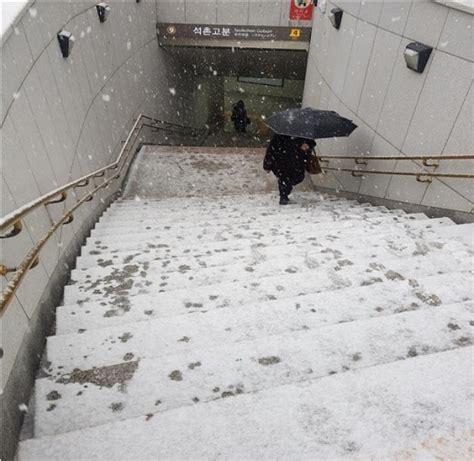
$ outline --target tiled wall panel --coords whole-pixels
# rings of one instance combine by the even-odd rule
[[[303,104],[322,109],[337,110],[360,126],[346,141],[321,140],[318,144],[323,155],[335,155],[344,149],[346,155],[362,155],[403,156],[451,154],[473,154],[472,135],[473,15],[426,0],[375,1],[349,2],[335,0],[327,3],[326,14],[316,9]],[[463,212],[473,210],[474,191],[472,179],[438,179],[429,183],[416,181],[416,177],[392,175],[366,175],[360,184],[360,194]],[[403,54],[407,44],[416,39],[435,48],[423,73],[417,73],[407,68]],[[433,167],[425,169],[417,161],[370,161],[368,168],[391,172],[434,172]],[[330,175],[314,178],[317,184],[328,188],[328,181],[336,188],[354,189],[353,185],[344,173],[332,172],[333,179],[329,180]],[[473,173],[473,162],[454,162],[443,161],[436,171],[443,173]],[[332,27],[327,16],[334,4],[344,10],[341,27],[338,31]],[[352,20],[356,23],[353,44],[343,38],[347,28],[352,29]],[[322,81],[320,88],[316,88],[316,80]],[[331,166],[340,165],[333,159]]]

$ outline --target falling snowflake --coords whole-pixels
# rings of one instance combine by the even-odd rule
[[[106,102],[109,102],[111,98],[110,95],[106,94],[102,94],[102,100]]]
[[[23,403],[18,406],[18,407],[20,411],[26,413],[28,410],[28,408],[26,404]]]
[[[127,50],[131,50],[132,46],[131,42],[129,40],[127,43]]]
[[[171,88],[170,86],[169,91],[174,97],[176,94],[176,89],[172,87]]]
[[[30,16],[33,18],[35,18],[37,15],[37,9],[35,8],[30,8],[29,11]]]

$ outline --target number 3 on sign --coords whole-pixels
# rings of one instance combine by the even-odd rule
[[[290,37],[294,39],[299,39],[301,35],[301,29],[293,28],[290,32]]]

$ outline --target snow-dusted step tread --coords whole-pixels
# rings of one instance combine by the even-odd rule
[[[205,402],[241,393],[254,392],[273,387],[381,364],[425,354],[439,352],[471,344],[469,321],[473,315],[472,302],[461,305],[440,307],[313,329],[306,329],[281,335],[267,335],[255,340],[236,343],[224,343],[218,348],[202,349],[198,348],[153,359],[136,360],[131,352],[127,352],[119,363],[112,366],[89,370],[75,370],[67,374],[36,380],[36,408],[35,419],[38,425],[37,436],[50,435],[102,424],[116,420],[164,411],[199,402]],[[116,340],[126,342],[131,333],[126,333]],[[50,395],[58,397],[51,403]]]
[[[325,271],[309,268],[305,271],[294,273],[290,270],[284,270],[284,275],[269,276],[256,279],[244,268],[242,272],[249,275],[242,280],[232,281],[236,277],[228,272],[227,282],[220,281],[213,284],[204,284],[204,278],[199,281],[200,285],[171,291],[165,291],[165,285],[157,290],[149,286],[133,286],[133,280],[126,277],[121,285],[122,276],[118,273],[118,290],[110,285],[110,279],[104,286],[103,291],[95,292],[95,288],[83,294],[73,291],[69,292],[66,303],[71,302],[57,309],[57,333],[62,334],[87,329],[138,321],[157,316],[167,316],[196,311],[201,312],[228,306],[237,306],[254,302],[287,298],[308,294],[376,284],[388,280],[412,280],[415,285],[417,278],[438,274],[468,270],[472,268],[467,251],[452,254],[448,260],[442,251],[404,259],[379,260],[375,258],[351,265],[341,261],[335,262],[334,267]],[[167,274],[161,276],[157,284],[168,283]],[[201,277],[204,271],[214,271],[214,267],[200,270]],[[282,260],[288,264],[287,269],[291,267],[291,261]],[[267,271],[274,270],[274,264]],[[164,276],[167,283],[160,280]]]
[[[207,242],[193,242],[188,245],[171,246],[164,243],[139,242],[135,244],[128,241],[123,243],[123,247],[113,249],[105,248],[100,240],[96,240],[91,244],[83,248],[83,255],[78,258],[76,267],[80,269],[95,266],[102,267],[112,263],[126,264],[132,260],[138,260],[145,261],[178,258],[195,258],[204,259],[219,254],[237,251],[246,251],[251,252],[257,247],[259,252],[279,246],[288,246],[288,236],[276,235],[266,242],[255,243],[250,239],[238,239],[231,241]],[[427,218],[413,220],[399,225],[388,223],[370,227],[347,227],[347,223],[338,229],[333,229],[329,232],[316,235],[312,228],[298,230],[293,228],[291,235],[294,239],[294,249],[324,245],[332,248],[332,242],[340,241],[346,243],[348,247],[363,246],[365,239],[370,240],[371,244],[375,245],[383,238],[391,248],[397,247],[397,240],[410,241],[420,239],[432,242],[439,241],[442,246],[445,239],[441,238],[438,232],[440,228],[452,224],[451,220],[444,218],[433,221]]]
[[[220,282],[247,281],[280,275],[303,273],[311,269],[317,269],[317,274],[336,271],[342,276],[346,276],[347,271],[343,267],[355,266],[358,270],[361,266],[358,262],[368,257],[372,260],[381,261],[397,257],[406,258],[418,255],[443,253],[447,250],[454,253],[466,249],[462,244],[450,244],[445,248],[437,242],[433,246],[420,242],[414,242],[403,247],[389,248],[372,246],[368,256],[367,250],[359,247],[349,250],[339,245],[324,247],[305,248],[299,252],[292,246],[288,246],[267,255],[256,248],[252,251],[239,254],[231,253],[228,258],[226,253],[209,258],[208,262],[197,258],[192,260],[138,262],[133,260],[125,264],[120,265],[104,262],[103,267],[93,268],[83,271],[75,271],[71,277],[71,284],[65,288],[64,301],[69,304],[74,303],[78,296],[103,295],[109,296],[121,291],[127,291],[130,296],[152,290],[160,292],[213,284]]]
[[[464,302],[469,299],[472,293],[470,286],[472,271],[435,275],[419,279],[416,283],[398,280],[379,283],[374,285],[263,302],[211,310],[203,314],[199,312],[182,314],[166,317],[156,317],[139,322],[48,337],[47,343],[48,373],[52,374],[72,372],[73,368],[88,369],[120,363],[126,354],[133,355],[134,360],[156,357],[200,348],[256,339],[263,336],[272,335],[365,319],[388,316],[399,313]],[[128,338],[124,342],[119,338]]]
[[[354,227],[359,226],[372,229],[382,224],[392,223],[401,225],[416,220],[423,220],[427,218],[424,214],[412,214],[414,215],[397,216],[357,217],[335,221],[307,223],[308,222],[293,221],[274,222],[272,227],[268,228],[262,226],[259,230],[243,227],[241,229],[229,227],[225,225],[208,228],[198,228],[190,227],[187,231],[177,232],[171,226],[163,231],[135,232],[130,230],[124,233],[116,234],[102,233],[98,236],[94,234],[86,240],[86,247],[94,246],[98,249],[108,249],[122,245],[127,241],[132,241],[136,243],[145,241],[149,242],[173,245],[181,245],[191,241],[209,242],[216,241],[226,241],[236,239],[253,239],[257,241],[263,241],[278,235],[285,235],[289,240],[293,234],[311,230],[316,235],[342,227]]]
[[[189,256],[189,251],[181,256],[173,258],[161,248],[146,253],[136,252],[120,259],[113,254],[109,254],[109,259],[102,258],[97,262],[96,267],[84,267],[71,271],[71,283],[75,284],[78,290],[77,282],[95,283],[101,278],[108,277],[118,269],[124,270],[129,264],[138,265],[139,271],[148,271],[147,276],[154,271],[160,274],[174,272],[196,272],[203,268],[215,267],[245,263],[251,267],[264,264],[272,264],[272,259],[293,258],[297,259],[303,257],[305,262],[311,259],[313,266],[318,267],[336,259],[341,260],[349,258],[352,262],[367,258],[367,245],[371,248],[371,258],[386,254],[387,258],[394,257],[408,257],[440,250],[453,252],[469,248],[461,242],[457,241],[445,243],[436,234],[423,236],[424,238],[409,238],[401,233],[394,236],[384,236],[378,233],[374,235],[363,234],[357,240],[357,244],[351,239],[344,239],[332,237],[323,238],[309,237],[307,243],[254,245],[241,249],[216,252],[209,254],[200,247],[200,252]]]
[[[435,457],[447,450],[446,457],[453,459],[469,459],[471,410],[466,403],[470,399],[472,382],[470,372],[473,349],[468,347],[450,351],[422,356],[374,367],[370,367],[295,384],[287,385],[252,394],[243,394],[204,404],[200,403],[157,414],[143,414],[138,417],[78,431],[21,442],[18,461],[89,459],[93,457],[100,459],[213,459],[217,453],[224,459],[340,459],[357,457],[361,459],[404,459],[410,457]],[[178,387],[187,381],[171,383]],[[442,446],[435,442],[441,437],[443,441]],[[283,366],[284,361],[270,366]]]
[[[317,225],[336,222],[345,223],[349,221],[385,219],[390,215],[394,220],[396,216],[403,220],[410,220],[406,215],[395,215],[373,211],[365,211],[361,213],[356,213],[351,210],[342,217],[324,213],[320,215],[302,214],[297,214],[290,220],[284,219],[283,222],[281,217],[269,216],[247,219],[247,217],[241,217],[237,220],[228,222],[227,220],[205,220],[194,221],[184,216],[179,224],[163,223],[160,219],[144,224],[130,220],[128,225],[111,227],[106,225],[94,228],[91,233],[91,238],[99,238],[133,233],[137,235],[144,234],[156,234],[164,237],[167,233],[180,234],[186,234],[190,238],[200,234],[206,234],[211,230],[215,233],[228,230],[241,231],[259,230],[263,228],[273,229],[283,224],[287,226]]]
[[[293,213],[272,213],[268,211],[245,213],[240,212],[207,214],[200,213],[193,215],[187,213],[153,214],[145,211],[142,216],[131,216],[126,213],[114,219],[102,219],[95,225],[94,232],[116,231],[129,228],[133,230],[142,232],[150,230],[163,229],[167,227],[172,227],[176,230],[193,227],[207,227],[224,225],[231,227],[246,225],[268,225],[290,219],[294,222],[316,222],[346,220],[350,217],[382,217],[387,215],[396,216],[405,216],[405,212],[390,212],[386,209],[373,207],[351,207],[346,210],[323,209],[319,208],[315,211],[293,208]]]

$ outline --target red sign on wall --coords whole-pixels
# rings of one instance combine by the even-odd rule
[[[291,4],[290,9],[289,20],[311,20],[313,12],[313,4],[312,0],[290,0]]]

